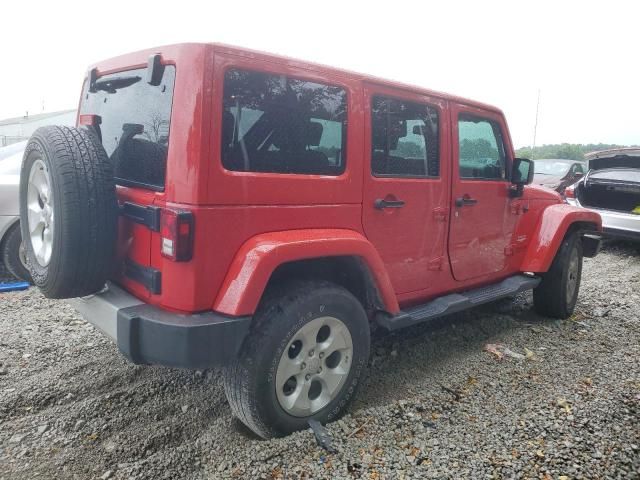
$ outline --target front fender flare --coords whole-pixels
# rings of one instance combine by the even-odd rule
[[[235,255],[213,306],[214,311],[235,316],[250,315],[254,313],[270,278],[277,266],[293,261],[325,257],[346,256],[358,256],[366,264],[375,283],[386,310],[391,313],[400,312],[396,297],[382,260],[373,246],[363,235],[353,230],[341,229],[312,229],[310,230],[295,230],[265,233],[253,237],[246,241]]]
[[[597,231],[602,231],[602,221],[600,216],[597,212],[564,204],[555,204],[545,208],[539,220],[528,247],[520,271],[538,273],[548,271],[564,237],[571,226],[577,223],[584,224],[592,224]]]

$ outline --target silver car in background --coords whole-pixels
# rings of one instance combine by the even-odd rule
[[[587,174],[577,183],[569,187],[565,191],[566,199],[569,204],[590,209],[596,211],[601,215],[604,232],[609,237],[640,241],[640,147],[614,149],[590,153],[584,156],[590,166]]]
[[[0,148],[0,260],[11,274],[23,280],[30,281],[30,276],[25,264],[25,259],[22,247],[19,219],[19,189],[20,171],[23,153],[27,143],[26,141]]]

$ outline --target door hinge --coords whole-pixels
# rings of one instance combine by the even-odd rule
[[[438,208],[433,209],[433,216],[434,220],[439,221],[446,221],[447,217],[447,212],[446,208],[440,207],[436,207]]]
[[[511,213],[517,215],[523,214],[525,213],[529,210],[529,206],[528,203],[520,202],[513,202],[511,205]]]
[[[430,259],[428,262],[428,270],[431,271],[440,271],[442,268],[442,257],[436,257],[438,258]]]

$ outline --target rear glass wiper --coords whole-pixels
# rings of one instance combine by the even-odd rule
[[[142,77],[138,76],[122,76],[101,80],[97,80],[93,83],[91,91],[96,91],[100,90],[105,91],[108,93],[115,93],[119,89],[128,87],[140,81]]]

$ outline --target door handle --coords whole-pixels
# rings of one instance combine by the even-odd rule
[[[455,203],[456,207],[470,206],[474,206],[478,203],[477,199],[474,199],[470,197],[466,196],[462,197],[460,197],[455,199]]]
[[[401,200],[394,200],[376,199],[374,202],[374,208],[378,209],[391,208],[402,208],[405,204],[405,202]]]

